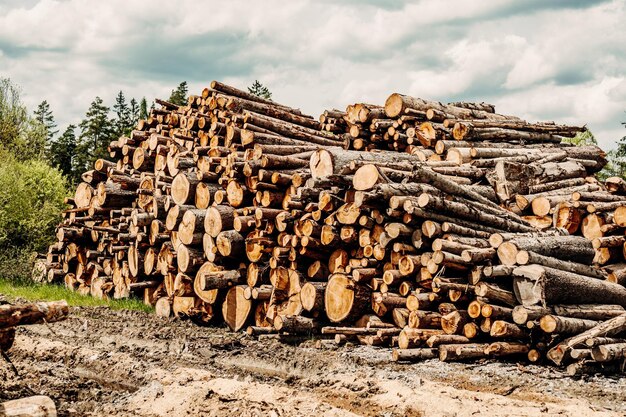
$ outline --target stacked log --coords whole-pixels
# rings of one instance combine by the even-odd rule
[[[623,254],[614,249],[625,244],[620,234],[625,186],[615,179],[605,185],[592,178],[607,162],[598,146],[578,147],[560,143],[585,128],[525,121],[496,113],[494,107],[485,103],[439,103],[392,93],[385,105],[355,104],[343,111],[327,110],[317,121],[297,110],[216,82],[182,107],[157,99],[159,106],[128,136],[110,144],[111,161],[99,160],[83,178],[57,232],[58,240],[32,273],[37,280],[63,281],[69,288],[99,297],[126,297],[137,293],[162,316],[188,317],[202,324],[225,322],[233,331],[245,328],[250,335],[294,340],[301,335],[326,334],[340,344],[350,342],[394,347],[393,358],[404,361],[437,357],[443,361],[497,357],[527,358],[536,363],[573,335],[588,332],[626,307],[622,277]],[[606,354],[612,365],[620,356],[612,350]],[[580,357],[591,370],[588,353],[576,352]],[[623,329],[610,331],[616,344]],[[577,234],[584,219],[587,224],[581,237]],[[522,321],[520,310],[530,312]]]

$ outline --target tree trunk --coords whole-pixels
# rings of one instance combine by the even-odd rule
[[[512,116],[505,116],[479,110],[469,109],[447,105],[438,102],[421,99],[396,93],[394,93],[387,98],[385,105],[385,112],[388,117],[393,118],[405,114],[407,109],[422,111],[434,110],[459,119],[473,119],[496,120],[520,120]]]
[[[222,314],[225,322],[232,331],[239,331],[245,326],[249,318],[251,310],[251,302],[244,297],[245,286],[239,285],[230,288],[222,305]]]
[[[579,263],[560,260],[556,258],[542,255],[532,251],[520,250],[516,256],[516,261],[518,265],[537,264],[564,271],[599,279],[606,279],[607,275],[605,271],[599,268]]]
[[[288,316],[283,316],[279,315],[274,320],[274,326],[277,331],[282,332],[286,332],[292,334],[310,334],[315,333],[319,330],[320,326],[318,322],[312,319],[296,315]]]
[[[626,330],[626,313],[601,323],[594,327],[584,332],[563,341],[548,351],[547,357],[556,364],[560,365],[568,360],[570,350],[586,342],[587,339],[600,336],[606,337],[616,335]]]
[[[524,339],[528,338],[528,333],[521,328],[515,324],[500,320],[495,320],[492,324],[490,332],[490,336],[494,337],[505,338]]]
[[[575,261],[581,263],[591,264],[595,255],[595,252],[590,242],[586,239],[580,236],[554,236],[530,237],[515,238],[498,246],[498,256],[501,262],[505,265],[514,265],[517,261],[517,255],[520,250],[532,251],[544,256],[557,258],[563,260]]]
[[[29,324],[50,323],[66,319],[69,314],[69,306],[65,300],[52,302],[41,302],[29,304],[13,305],[0,305],[0,328],[5,328]]]
[[[543,331],[547,333],[570,334],[578,334],[595,327],[598,323],[597,321],[578,318],[565,317],[553,315],[546,315],[541,318],[540,322],[540,326]]]
[[[319,311],[324,309],[324,294],[327,284],[326,282],[308,282],[302,286],[300,293],[300,298],[303,308],[308,311]]]
[[[483,358],[489,356],[484,352],[489,346],[489,344],[473,344],[465,344],[439,345],[439,359],[444,362],[446,361],[463,360]]]
[[[568,304],[599,303],[608,303],[626,306],[626,289],[620,285],[597,279],[538,265],[527,265],[516,268],[513,273],[515,277],[514,282],[514,292],[519,302],[526,306],[540,303],[544,306],[562,303]]]
[[[609,362],[617,360],[623,360],[626,356],[626,343],[617,343],[613,344],[607,344],[594,347],[591,351],[591,355],[593,359],[598,362]]]
[[[439,353],[438,349],[429,348],[407,349],[395,349],[395,347],[392,351],[392,360],[395,362],[415,362],[423,360],[437,358]]]
[[[516,355],[523,355],[528,353],[530,349],[528,344],[523,343],[509,342],[493,342],[485,349],[485,353],[489,355],[498,357]]]

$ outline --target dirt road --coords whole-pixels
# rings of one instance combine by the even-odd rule
[[[10,365],[0,359],[0,400],[38,394],[48,395],[54,399],[61,415],[126,416],[358,416],[616,416],[626,414],[626,378],[591,377],[584,380],[571,380],[552,368],[491,362],[476,364],[443,363],[433,360],[411,365],[391,363],[389,350],[362,346],[318,349],[309,341],[298,347],[271,341],[260,342],[241,334],[234,334],[222,329],[199,327],[189,322],[161,319],[149,314],[131,311],[112,311],[107,308],[75,308],[66,322],[20,328],[15,344],[9,354],[19,376],[15,375]]]

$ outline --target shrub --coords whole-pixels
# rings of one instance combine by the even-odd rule
[[[55,226],[60,220],[60,213],[64,207],[63,200],[67,193],[67,181],[58,170],[49,166],[44,162],[36,160],[19,161],[8,152],[0,149],[0,258],[4,258],[5,269],[12,263],[7,260],[19,258],[23,262],[28,252],[45,250],[46,246],[54,240],[54,232]]]

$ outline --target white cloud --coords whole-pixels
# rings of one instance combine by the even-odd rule
[[[513,67],[507,76],[505,87],[514,89],[528,87],[535,83],[543,80],[554,74],[556,68],[538,51],[528,47],[519,57],[519,59],[514,63]]]
[[[469,99],[494,102],[500,111],[534,120],[551,119],[563,123],[588,123],[604,147],[611,148],[624,131],[620,123],[626,109],[626,33],[622,28],[626,13],[623,1],[591,2],[585,7],[565,7],[562,3],[463,0],[406,2],[318,1],[309,0],[249,2],[244,0],[200,2],[191,0],[169,1],[29,0],[0,5],[0,76],[9,76],[22,86],[26,102],[32,107],[45,98],[50,102],[60,125],[78,122],[96,94],[110,104],[120,88],[130,97],[166,97],[179,81],[188,80],[193,93],[200,90],[216,77],[244,88],[257,78],[269,86],[277,99],[315,115],[329,107],[344,108],[349,102],[364,101],[382,104],[390,92],[399,91],[439,100]]]

